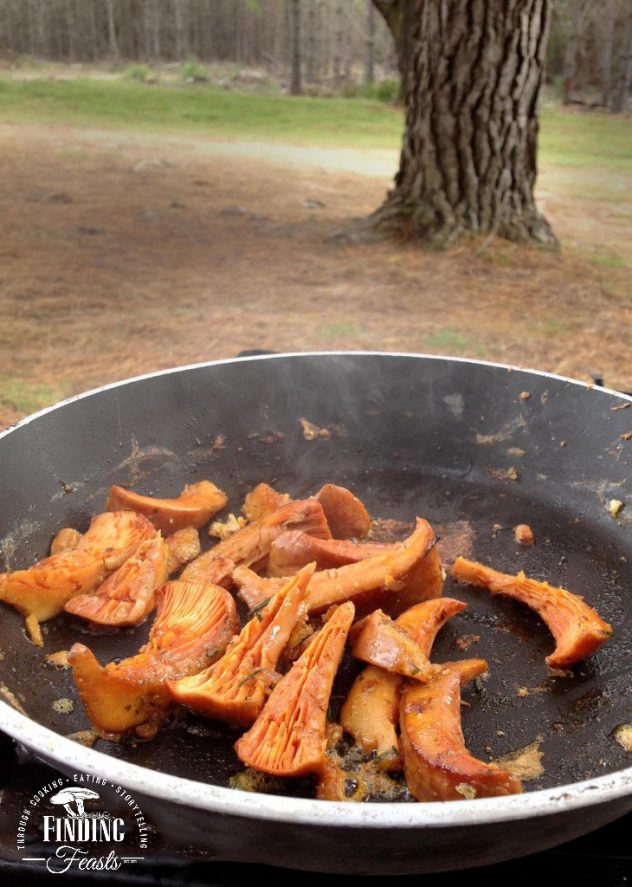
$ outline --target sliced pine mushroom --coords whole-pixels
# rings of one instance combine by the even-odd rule
[[[401,770],[402,764],[397,730],[400,694],[404,679],[399,675],[370,664],[356,678],[343,705],[341,713],[341,724],[345,731],[352,735],[357,744],[367,753],[375,753],[379,769],[390,770]],[[419,647],[421,653],[429,657],[434,640],[441,627],[454,615],[468,606],[463,602],[448,598],[438,598],[420,603],[401,614],[395,624],[409,635]]]
[[[556,647],[553,653],[546,657],[546,663],[552,668],[565,669],[595,652],[612,634],[613,628],[602,619],[596,611],[584,602],[583,598],[564,589],[528,578],[522,571],[516,575],[504,574],[482,564],[460,557],[455,560],[450,573],[457,581],[487,588],[493,595],[498,594],[512,598],[526,605],[539,614],[555,638]]]
[[[106,511],[130,510],[143,515],[165,536],[185,527],[201,527],[207,523],[212,516],[226,505],[227,499],[225,494],[209,481],[204,480],[186,487],[179,497],[170,499],[145,496],[115,485],[111,487],[106,506]]]
[[[149,634],[148,642],[136,655],[121,662],[101,666],[90,649],[81,644],[74,644],[70,651],[69,660],[76,685],[90,719],[96,728],[104,733],[119,734],[149,723],[159,724],[172,702],[165,682],[199,672],[220,658],[239,625],[234,599],[226,590],[216,586],[174,581],[167,583],[156,592],[157,615]]]
[[[321,503],[325,512],[333,537],[337,539],[363,538],[369,533],[371,526],[370,515],[362,502],[346,488],[332,484],[326,484],[317,492],[316,497]]]
[[[249,767],[274,776],[296,777],[323,771],[327,739],[326,730],[326,718],[333,682],[339,666],[348,633],[354,617],[354,605],[349,602],[336,608],[328,621],[288,672],[276,686],[253,726],[236,742],[235,749],[240,759]]]
[[[154,538],[141,543],[135,554],[124,563],[119,569],[109,576],[94,594],[84,594],[73,597],[65,605],[66,612],[95,624],[121,627],[136,625],[143,621],[154,607],[154,591],[163,584],[167,577],[167,563],[168,549],[159,532]]]
[[[87,532],[83,535],[76,548],[58,553],[39,562],[29,568],[0,576],[0,599],[12,605],[26,616],[34,615],[39,622],[47,621],[60,613],[68,600],[77,595],[92,593],[115,570],[119,568],[137,549],[142,542],[155,536],[155,529],[143,516],[124,511],[101,514],[93,519]]]
[[[400,708],[400,737],[406,782],[410,791],[418,801],[436,801],[468,799],[520,793],[522,789],[520,781],[496,764],[488,764],[473,757],[465,747],[461,724],[460,706],[461,702],[459,675],[446,668],[427,683],[409,682],[403,690]]]
[[[233,569],[239,564],[250,566],[266,562],[272,542],[289,527],[293,526],[322,538],[330,538],[331,534],[321,504],[314,498],[310,499],[292,501],[263,518],[259,521],[248,525],[223,540],[190,563],[183,572],[182,578],[191,581],[224,584],[228,583]]]
[[[220,660],[210,668],[198,674],[168,684],[168,688],[174,700],[206,715],[236,725],[251,726],[261,711],[275,681],[279,677],[274,671],[296,624],[302,620],[306,613],[307,587],[315,566],[309,565],[293,578],[264,606],[250,620],[233,640]]]

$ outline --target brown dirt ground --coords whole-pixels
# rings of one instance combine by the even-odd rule
[[[558,255],[496,241],[463,245],[446,253],[430,253],[407,243],[341,247],[328,244],[325,238],[352,217],[367,214],[382,201],[386,179],[315,168],[283,167],[248,158],[204,156],[180,142],[138,142],[122,133],[100,145],[68,127],[0,127],[5,146],[0,157],[0,353],[0,426],[16,420],[39,403],[154,369],[231,356],[245,348],[284,350],[370,349],[459,354],[539,368],[582,378],[600,370],[609,386],[632,391],[632,365],[629,360],[632,320],[631,268],[595,264],[589,257],[599,243],[612,243],[625,250],[624,222],[597,201],[582,203],[547,184],[546,211],[566,247]],[[31,398],[15,396],[16,386]]]

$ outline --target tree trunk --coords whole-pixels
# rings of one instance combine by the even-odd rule
[[[416,13],[416,6],[419,0],[373,0],[374,4],[385,20],[395,42],[400,80],[400,101],[405,101],[407,93],[409,72],[412,59],[412,45],[411,34]]]
[[[570,24],[564,56],[563,69],[562,102],[565,106],[571,103],[573,87],[577,71],[577,55],[582,33],[586,8],[586,0],[570,0]]]
[[[301,95],[302,91],[301,72],[301,15],[300,0],[290,0],[290,39],[291,51],[290,94],[296,96]]]
[[[309,84],[315,84],[317,81],[317,54],[316,41],[317,19],[317,0],[309,0],[307,15],[306,67],[306,79]]]
[[[533,192],[536,175],[536,152],[538,128],[537,103],[542,79],[551,10],[550,0],[506,0],[501,4],[478,0],[416,0],[411,35],[412,56],[403,147],[395,185],[383,206],[368,221],[382,231],[395,231],[420,238],[437,247],[446,246],[464,234],[494,234],[511,239],[553,245],[557,242],[546,220],[537,212]]]
[[[336,0],[335,10],[334,33],[333,73],[334,88],[339,89],[342,83],[342,67],[343,39],[344,13],[342,0]]]
[[[375,80],[375,66],[374,62],[375,50],[375,8],[371,0],[369,0],[367,8],[367,27],[366,48],[365,71],[365,83],[369,84],[373,84]]]
[[[113,0],[106,0],[108,29],[109,49],[110,53],[115,61],[119,61],[119,49],[117,39],[114,13]]]
[[[627,110],[629,90],[632,84],[632,9],[627,15],[622,43],[618,77],[611,109],[613,113],[623,113]]]
[[[616,12],[616,0],[606,0],[606,7],[603,16],[602,47],[601,54],[602,90],[602,103],[607,107],[610,103],[612,88],[612,61]]]

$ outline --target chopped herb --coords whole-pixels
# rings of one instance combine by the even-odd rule
[[[377,763],[383,760],[390,758],[397,757],[399,753],[397,749],[393,746],[374,758],[374,763]]]
[[[420,669],[412,664],[410,671],[411,676],[414,676],[420,673]]]
[[[258,621],[262,621],[261,611],[270,603],[271,597],[269,597],[256,606],[250,613],[251,617],[257,618]]]
[[[265,671],[264,667],[255,670],[242,679],[238,685],[237,689],[241,688],[241,686],[254,677],[258,674]]]

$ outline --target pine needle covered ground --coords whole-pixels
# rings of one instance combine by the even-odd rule
[[[583,378],[600,371],[609,386],[632,391],[632,368],[627,358],[632,334],[632,119],[544,107],[538,197],[562,242],[561,253],[542,252],[495,240],[463,245],[445,253],[430,253],[405,243],[338,247],[327,239],[351,218],[367,214],[380,203],[396,168],[402,121],[400,110],[366,99],[290,99],[277,95],[241,94],[212,86],[152,85],[121,78],[54,79],[48,70],[19,81],[0,74],[0,183],[3,209],[0,220],[0,426],[64,396],[130,375],[181,364],[230,356],[247,347],[280,350],[371,349],[456,354],[540,368]]]

